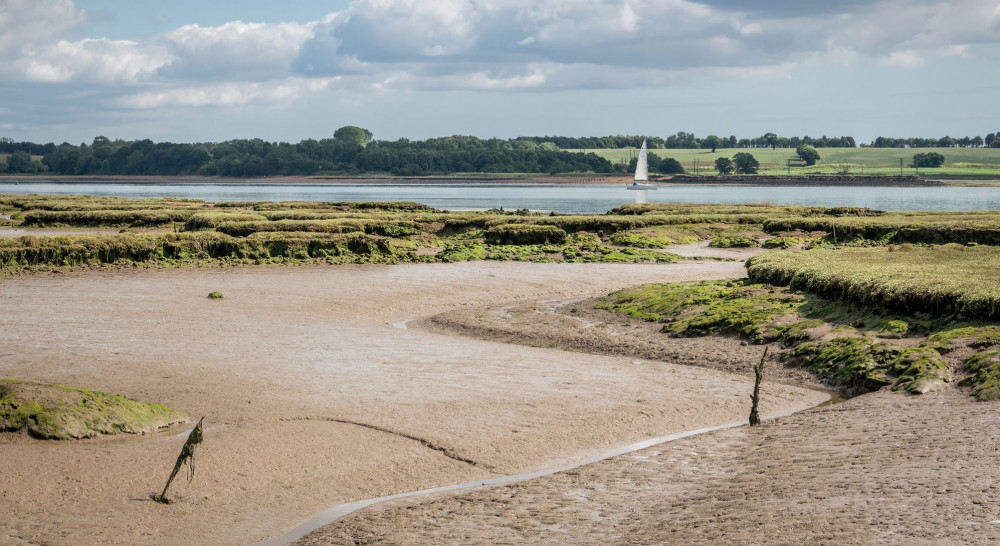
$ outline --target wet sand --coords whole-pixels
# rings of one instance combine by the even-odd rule
[[[295,543],[302,545],[339,544],[774,544],[899,544],[903,545],[994,544],[1000,539],[1000,465],[995,464],[999,445],[997,403],[976,403],[964,393],[948,391],[917,397],[881,392],[856,398],[836,406],[804,412],[753,429],[742,427],[685,439],[530,482],[397,505],[380,505],[357,513]]]
[[[758,430],[745,427],[705,433],[528,482],[379,505],[354,513],[303,538],[295,544],[721,544],[994,544],[1000,537],[1000,465],[995,464],[1000,447],[1000,402],[979,403],[970,397],[967,388],[951,384],[933,393],[914,397],[885,390],[763,424]],[[670,338],[657,332],[657,326],[593,309],[594,300],[568,301],[547,300],[488,308],[454,310],[414,324],[442,331],[536,346],[550,344],[575,350],[672,361],[733,371],[749,365],[749,351],[738,340],[721,336],[687,339]],[[802,370],[771,361],[762,393],[766,401],[777,382],[816,385]],[[955,376],[963,356],[951,353],[946,356]]]
[[[161,488],[183,441],[175,432],[140,438],[54,443],[0,433],[0,543],[239,544],[275,537],[320,511],[337,503],[541,468],[640,439],[720,424],[745,417],[749,377],[655,361],[530,347],[394,327],[395,323],[460,309],[559,298],[591,297],[643,282],[742,276],[742,264],[734,262],[690,262],[664,265],[473,263],[416,265],[169,270],[51,274],[0,279],[0,373],[5,376],[78,385],[168,405],[206,419],[207,430],[192,484],[179,479],[170,491],[176,503],[161,507],[148,499]],[[763,409],[767,413],[826,397],[820,392],[776,385]],[[213,289],[226,295],[221,302],[204,298]]]

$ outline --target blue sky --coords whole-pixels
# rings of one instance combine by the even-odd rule
[[[1000,0],[893,0],[825,2],[706,0],[449,0],[226,1],[210,0],[0,0],[0,136],[47,142],[88,142],[95,136],[190,141],[251,137],[292,141],[329,136],[339,125],[359,124],[385,139],[471,134],[479,136],[646,134],[665,136],[679,131],[746,137],[771,132],[788,135],[852,135],[863,143],[877,136],[971,136],[1000,131],[1000,114],[995,106],[1000,82]]]

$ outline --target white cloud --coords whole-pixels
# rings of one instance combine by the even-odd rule
[[[318,78],[314,79],[290,78],[284,80],[265,82],[244,82],[173,88],[164,90],[143,92],[126,96],[118,100],[120,105],[135,109],[154,109],[184,107],[206,107],[210,106],[227,107],[242,106],[250,104],[266,104],[270,105],[290,103],[303,96],[313,94],[327,90],[336,82],[338,78]]]
[[[837,64],[839,69],[866,59],[913,70],[921,69],[929,55],[978,55],[981,44],[1000,43],[1000,8],[995,0],[852,0],[825,4],[777,0],[767,6],[729,0],[356,0],[343,10],[310,22],[247,22],[238,20],[215,26],[186,25],[157,36],[135,41],[102,38],[68,39],[66,32],[82,23],[87,15],[70,0],[0,0],[0,76],[32,83],[72,83],[113,105],[135,109],[243,106],[253,104],[285,104],[316,93],[403,92],[413,90],[489,90],[576,89],[671,86],[687,77],[730,79],[788,79],[801,64]]]
[[[1,0],[0,5],[0,57],[11,55],[16,56],[21,54],[25,48],[29,48],[48,43],[64,34],[64,32],[82,23],[86,19],[83,10],[77,9],[72,0]]]
[[[924,66],[924,57],[917,51],[911,49],[906,51],[899,51],[893,52],[888,56],[880,60],[887,65],[910,69],[920,68]]]
[[[151,46],[125,40],[93,39],[88,38],[76,42],[60,41],[55,44],[36,51],[28,51],[21,63],[24,74],[28,81],[55,83],[62,83],[74,80],[108,83],[126,83],[135,82],[153,73],[170,62],[173,57],[166,49],[155,45]]]
[[[232,21],[219,26],[203,27],[196,24],[183,26],[165,34],[163,42],[177,58],[171,67],[171,74],[185,77],[215,78],[235,74],[258,74],[265,78],[271,78],[289,72],[292,64],[299,54],[305,42],[313,37],[318,22],[302,24],[285,22],[273,24]]]

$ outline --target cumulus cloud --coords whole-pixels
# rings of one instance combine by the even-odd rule
[[[286,22],[272,24],[235,21],[216,26],[203,27],[196,24],[182,26],[164,35],[163,44],[176,57],[166,75],[202,78],[219,78],[237,74],[247,77],[271,78],[290,71],[291,64],[298,56],[305,42],[313,37],[317,22],[302,24]]]
[[[287,103],[315,93],[464,89],[501,91],[668,86],[687,77],[762,79],[790,78],[800,64],[835,63],[844,66],[864,59],[918,71],[935,55],[976,55],[978,45],[1000,43],[1000,7],[995,0],[853,0],[819,3],[784,0],[751,3],[731,0],[359,0],[314,22],[248,22],[237,20],[214,26],[186,25],[143,40],[67,39],[66,33],[87,19],[71,0],[0,0],[0,72],[34,83],[76,83],[107,92],[108,102],[131,109],[150,109]]]
[[[3,0],[0,4],[0,57],[20,55],[25,49],[48,43],[61,36],[68,30],[86,21],[84,11],[75,7],[73,0]]]
[[[24,74],[29,81],[56,83],[62,83],[77,80],[88,82],[117,83],[135,82],[147,75],[152,74],[172,61],[173,57],[164,47],[145,45],[126,40],[92,39],[88,38],[76,42],[60,41],[53,45],[37,50],[28,51],[22,63]]]

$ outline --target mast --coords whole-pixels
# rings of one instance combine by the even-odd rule
[[[634,180],[638,182],[643,182],[648,180],[647,151],[646,139],[644,139],[637,162],[636,170]]]

